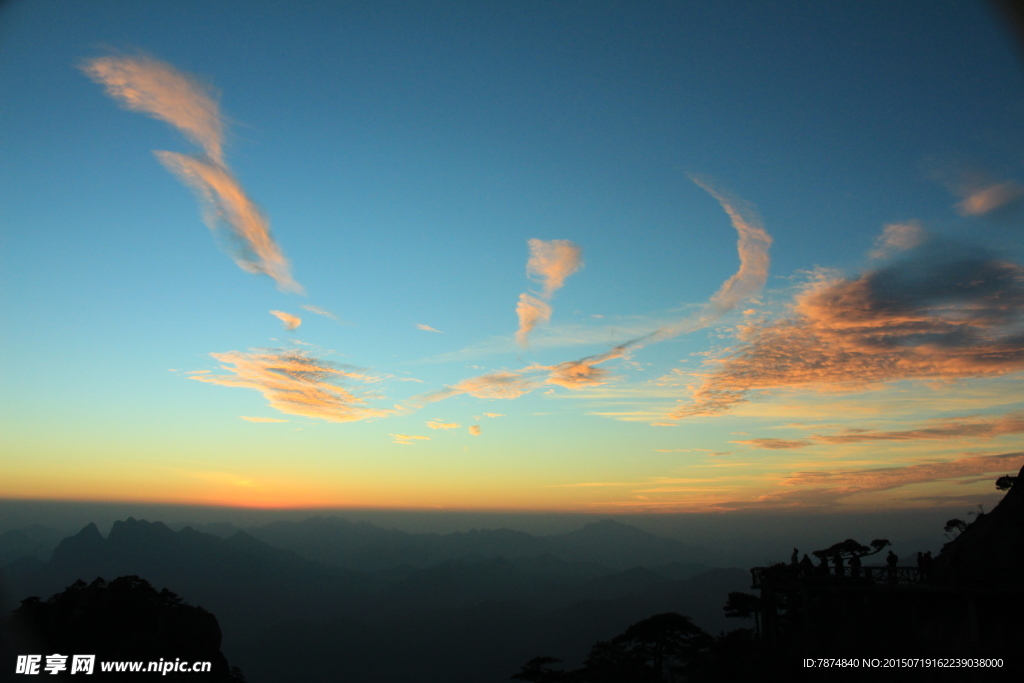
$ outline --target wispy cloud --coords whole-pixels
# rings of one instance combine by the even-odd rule
[[[881,235],[877,238],[873,250],[869,253],[870,258],[877,259],[887,258],[895,254],[920,246],[927,238],[927,234],[920,222],[915,219],[907,222],[890,224],[885,226]]]
[[[596,366],[613,359],[620,358],[626,355],[626,345],[619,345],[606,352],[573,361],[567,361],[548,368],[550,372],[545,382],[571,389],[579,389],[599,386],[606,383],[611,377],[610,371]]]
[[[289,422],[289,420],[261,417],[239,416],[242,419],[250,422],[257,423],[280,423]]]
[[[991,213],[1017,203],[1024,199],[1024,186],[1014,181],[1006,181],[987,185],[970,187],[963,195],[964,199],[955,206],[962,215],[969,216],[979,216]]]
[[[143,56],[131,57],[107,56],[86,61],[80,68],[93,80],[104,85],[108,94],[128,109],[145,113],[171,124],[203,149],[203,156],[194,156],[165,151],[154,152],[162,164],[196,192],[204,204],[204,220],[213,231],[225,231],[229,238],[224,241],[232,246],[234,261],[245,271],[270,275],[281,290],[301,292],[302,288],[290,275],[290,265],[271,235],[267,219],[247,195],[223,161],[223,123],[217,103],[210,94],[210,89],[167,64]]]
[[[484,413],[484,416],[491,418],[503,417],[504,415],[502,414],[494,413],[486,412],[488,413]]]
[[[541,298],[525,293],[521,294],[516,307],[520,325],[516,335],[517,342],[524,348],[528,345],[528,335],[539,324],[550,320],[552,313],[551,305],[547,303],[556,291],[562,287],[566,278],[581,268],[583,264],[581,256],[582,252],[579,246],[567,240],[555,240],[547,241],[531,238],[528,242],[531,254],[527,264],[527,274],[538,279],[542,285],[542,291],[537,295]]]
[[[127,109],[148,114],[172,125],[184,134],[187,138],[201,146],[208,157],[216,163],[223,163],[223,135],[224,127],[218,104],[214,98],[210,87],[162,62],[144,56],[132,57],[109,56],[88,60],[80,67],[92,80],[105,86],[106,93]]]
[[[414,445],[415,441],[420,440],[429,440],[431,437],[415,435],[395,434],[390,434],[393,438],[395,444],[410,445]]]
[[[430,428],[435,430],[440,429],[445,430],[458,428],[461,426],[457,423],[446,423],[436,420],[431,420],[426,422],[426,425]]]
[[[942,440],[972,438],[988,439],[999,436],[1024,433],[1024,413],[1016,412],[998,416],[949,418],[932,420],[928,426],[916,429],[887,431],[848,430],[847,432],[835,435],[814,435],[814,440],[828,444],[840,444],[874,442],[893,442],[923,440]]]
[[[343,367],[311,356],[301,351],[277,349],[264,349],[244,353],[235,351],[209,354],[222,363],[221,368],[232,373],[225,375],[201,375],[188,377],[193,380],[224,386],[253,389],[263,394],[270,406],[283,413],[315,418],[333,422],[347,422],[388,416],[396,411],[370,408],[364,400],[339,384],[344,380],[366,383],[374,379],[354,368]]]
[[[552,313],[552,307],[547,303],[526,293],[522,293],[517,304],[516,310],[519,321],[519,327],[516,333],[516,339],[520,346],[524,347],[528,346],[528,337],[538,324],[545,323],[550,320]]]
[[[564,286],[565,279],[582,267],[582,251],[579,246],[568,240],[556,240],[546,241],[538,239],[530,239],[528,243],[530,250],[530,257],[527,264],[527,273],[539,279],[543,287],[542,296],[549,297],[556,291]]]
[[[788,440],[773,438],[756,438],[756,439],[733,441],[729,443],[733,443],[750,446],[757,448],[774,450],[802,448],[806,446],[812,445],[812,441],[802,440]]]
[[[1018,470],[1024,463],[1024,453],[1014,452],[996,455],[970,456],[944,462],[915,464],[907,466],[856,470],[812,471],[797,472],[780,483],[784,489],[763,495],[754,500],[722,502],[713,506],[725,509],[761,508],[832,508],[844,499],[854,495],[896,489],[904,486],[986,475],[993,475]],[[943,502],[941,496],[932,502]]]
[[[741,302],[758,294],[767,280],[770,261],[768,253],[772,240],[754,209],[747,203],[714,186],[708,178],[701,176],[691,176],[691,180],[718,201],[725,211],[738,235],[737,249],[741,266],[718,290],[698,312],[679,321],[665,325],[650,333],[619,344],[606,352],[574,361],[567,361],[552,367],[547,382],[574,389],[592,387],[605,383],[609,376],[608,370],[594,366],[613,359],[626,357],[629,353],[645,346],[699,330],[713,324],[736,307]]]
[[[155,156],[187,185],[193,188],[204,204],[204,220],[214,232],[224,229],[231,238],[226,241],[232,245],[232,256],[238,266],[247,272],[267,275],[274,279],[282,291],[302,292],[302,288],[291,276],[289,263],[272,237],[267,219],[247,195],[226,167],[197,157],[165,151],[157,151]]]
[[[477,398],[492,399],[514,399],[532,390],[537,386],[535,382],[525,377],[519,372],[505,371],[497,371],[460,381],[456,384],[435,392],[414,398],[412,402],[422,404],[443,400],[459,394],[468,394]]]
[[[301,318],[298,317],[285,312],[275,310],[271,310],[270,314],[276,317],[282,321],[285,330],[293,330],[298,328],[302,322]]]
[[[416,324],[416,328],[425,331],[433,332],[443,334],[443,332],[432,327],[424,324]]]
[[[303,305],[302,308],[306,310],[315,314],[330,318],[334,320],[338,320],[338,317],[334,314],[319,307],[312,305]]]
[[[468,428],[469,435],[477,436],[481,435],[481,427],[478,425],[473,425]]]
[[[566,488],[589,487],[628,487],[638,485],[634,482],[583,482],[579,483],[559,484],[553,484],[545,485],[545,488]]]
[[[739,326],[740,345],[709,364],[717,368],[703,378],[693,393],[693,401],[670,414],[674,418],[718,414],[748,400],[749,391],[799,387],[828,392],[858,390],[897,380],[940,380],[1003,375],[1024,370],[1024,268],[980,251],[926,244],[910,258],[850,280],[823,272],[797,296],[790,317]]]

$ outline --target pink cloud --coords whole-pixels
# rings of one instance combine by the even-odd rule
[[[998,416],[949,418],[932,420],[929,426],[911,430],[877,431],[856,430],[836,435],[817,435],[813,437],[818,443],[837,444],[892,441],[896,442],[918,440],[940,440],[970,438],[988,439],[999,436],[1024,433],[1024,413],[1016,412]]]
[[[226,167],[196,157],[159,150],[156,154],[161,162],[187,185],[193,188],[204,204],[204,220],[212,231],[225,230],[233,237],[233,258],[238,266],[250,273],[265,274],[273,278],[282,291],[302,292],[302,287],[292,279],[289,263],[272,237],[267,219],[247,195]]]
[[[528,243],[531,254],[527,264],[527,273],[538,277],[544,286],[542,296],[549,298],[557,290],[564,286],[565,279],[582,267],[582,251],[579,246],[568,240],[556,240],[546,241],[538,239],[530,239]]]
[[[574,361],[568,361],[545,369],[550,371],[545,383],[558,385],[571,389],[578,389],[597,386],[604,384],[611,378],[611,374],[608,370],[595,366],[610,360],[623,357],[626,351],[622,345],[614,348],[607,352]]]
[[[964,216],[978,216],[987,214],[1016,202],[1024,198],[1024,186],[1014,181],[1007,181],[973,188],[966,192],[963,200],[956,205],[957,210]]]
[[[786,440],[774,438],[759,438],[747,440],[733,441],[729,443],[733,443],[750,446],[757,448],[777,450],[782,449],[794,449],[812,445],[812,441],[800,440]]]
[[[1024,268],[981,253],[927,250],[918,257],[850,279],[824,276],[809,285],[797,296],[790,317],[739,326],[739,346],[707,364],[712,368],[693,393],[692,401],[670,413],[673,418],[718,414],[749,400],[749,392],[798,387],[826,392],[855,390],[898,380],[942,380],[1003,375],[1024,370]]]
[[[737,249],[740,265],[737,271],[724,282],[699,313],[672,324],[664,326],[649,334],[621,343],[608,352],[575,361],[568,361],[554,366],[547,382],[573,389],[596,385],[608,381],[608,371],[593,366],[612,359],[624,357],[627,352],[705,328],[719,320],[744,300],[756,295],[763,287],[767,279],[770,262],[768,251],[773,241],[763,226],[760,218],[749,204],[712,185],[709,179],[699,176],[691,176],[692,181],[707,192],[720,203],[738,234]]]
[[[871,258],[879,259],[886,258],[895,254],[921,245],[928,237],[919,220],[912,220],[905,223],[899,223],[889,224],[885,226],[882,234],[877,238],[874,248],[869,254]]]
[[[171,124],[188,138],[202,147],[209,158],[219,164],[223,163],[223,124],[217,103],[214,98],[210,87],[162,62],[146,57],[116,57],[111,56],[88,60],[80,67],[92,80],[105,86],[106,93],[129,110],[145,113]]]
[[[528,242],[531,254],[527,264],[527,276],[535,276],[541,281],[543,290],[538,298],[525,293],[521,294],[517,307],[517,313],[520,325],[516,335],[517,342],[524,348],[528,346],[528,335],[538,324],[549,321],[552,314],[552,308],[546,301],[550,300],[556,290],[562,287],[566,278],[581,268],[583,264],[580,247],[568,240],[555,240],[547,241],[531,238]]]
[[[519,321],[519,327],[516,333],[517,342],[525,348],[528,344],[528,336],[538,324],[548,322],[552,314],[552,307],[545,302],[524,292],[520,297],[516,310]]]
[[[444,423],[440,421],[436,420],[431,420],[426,422],[426,425],[430,428],[435,430],[440,429],[445,430],[458,428],[461,426],[457,423]]]
[[[301,318],[282,311],[271,310],[269,313],[281,320],[285,329],[290,331],[296,329],[300,326],[302,322]]]
[[[220,375],[199,375],[188,377],[193,380],[223,386],[252,389],[260,392],[272,407],[283,413],[315,418],[333,422],[348,422],[382,417],[392,414],[394,410],[381,410],[368,407],[366,401],[341,385],[342,381],[368,382],[373,379],[354,369],[346,369],[326,361],[311,357],[304,352],[278,349],[267,349],[248,353],[235,352],[209,354],[222,363],[222,368],[232,374]]]
[[[1024,463],[1024,453],[1014,452],[987,456],[970,456],[946,462],[926,463],[897,467],[871,469],[797,472],[781,482],[784,489],[761,496],[753,500],[721,502],[713,506],[722,509],[773,508],[833,508],[845,498],[858,494],[889,490],[911,485],[989,475],[994,476],[1019,469]],[[931,502],[944,503],[944,498],[938,497]]]
[[[204,204],[204,220],[213,231],[223,230],[229,234],[235,263],[248,272],[266,274],[273,278],[282,291],[302,292],[302,288],[290,275],[290,265],[271,235],[268,222],[231,173],[223,159],[223,124],[217,103],[210,96],[208,88],[170,66],[147,57],[104,57],[87,61],[81,68],[89,77],[105,86],[108,94],[130,110],[144,112],[173,125],[204,150],[203,156],[193,156],[164,151],[155,152],[160,162],[196,192]]]
[[[395,434],[391,434],[394,440],[394,443],[404,445],[414,445],[416,440],[429,440],[430,437],[415,435]]]
[[[338,317],[334,314],[319,307],[312,305],[303,305],[302,307],[303,309],[318,315],[324,316],[334,320],[338,320]]]
[[[502,371],[497,371],[460,381],[456,384],[441,390],[418,397],[413,402],[429,403],[443,400],[459,394],[468,394],[477,398],[494,399],[514,399],[536,388],[536,383],[526,378],[520,372]]]

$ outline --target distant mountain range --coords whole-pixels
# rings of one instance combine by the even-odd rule
[[[721,610],[729,591],[749,589],[750,573],[736,569],[707,570],[696,562],[702,551],[613,521],[598,522],[564,535],[541,537],[505,529],[448,534],[411,534],[333,518],[316,518],[296,523],[279,522],[221,537],[187,527],[175,531],[164,524],[130,519],[116,522],[105,539],[93,523],[59,543],[48,561],[25,555],[4,568],[9,599],[52,595],[76,581],[136,574],[214,613],[224,632],[224,655],[240,666],[251,683],[298,680],[419,681],[505,681],[528,658],[547,651],[581,658],[595,640],[612,636],[630,623],[656,612],[681,611],[711,632],[744,624],[727,623]]]

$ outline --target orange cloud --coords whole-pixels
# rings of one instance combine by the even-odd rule
[[[530,239],[528,243],[531,254],[527,264],[527,273],[538,277],[543,283],[543,297],[550,298],[554,292],[564,286],[565,279],[582,267],[581,248],[569,240],[556,240],[546,241],[538,239]]]
[[[737,306],[740,302],[757,294],[763,287],[767,279],[770,262],[768,252],[773,241],[763,226],[759,217],[750,205],[713,186],[709,179],[699,176],[691,176],[692,181],[706,191],[720,203],[738,234],[737,249],[741,266],[718,290],[697,315],[688,317],[676,323],[664,326],[649,334],[622,343],[607,352],[575,361],[568,361],[554,366],[547,382],[573,389],[601,384],[608,380],[609,372],[594,365],[625,356],[627,352],[704,328],[714,323]]]
[[[338,318],[335,314],[313,305],[303,305],[302,308],[306,310],[315,314],[330,318],[330,319],[337,320]]]
[[[468,394],[477,398],[494,399],[514,399],[536,388],[536,383],[524,377],[521,373],[508,371],[498,371],[467,379],[445,389],[415,398],[414,402],[428,403],[443,400],[459,394]]]
[[[477,436],[481,435],[481,427],[478,425],[473,425],[468,428],[469,434],[472,435]]]
[[[957,210],[964,216],[977,216],[984,215],[1017,202],[1024,197],[1024,186],[1014,181],[1007,181],[989,185],[972,187],[969,191],[964,193],[964,199],[956,205]]]
[[[778,450],[779,449],[792,449],[801,448],[812,444],[812,442],[804,440],[787,440],[772,438],[758,438],[749,440],[733,441],[729,442],[738,444],[751,446],[757,448]]]
[[[939,440],[966,438],[976,438],[987,439],[1004,435],[1024,433],[1024,413],[1016,412],[993,417],[964,417],[933,420],[931,426],[910,430],[872,432],[865,430],[853,430],[837,435],[814,435],[814,439],[822,443],[837,444],[888,441]]]
[[[270,313],[281,320],[286,330],[293,330],[301,325],[302,321],[299,317],[281,311],[271,310]]]
[[[544,300],[550,300],[556,290],[562,287],[566,278],[582,267],[581,250],[579,246],[567,240],[555,240],[547,241],[531,238],[528,242],[531,254],[527,264],[527,276],[535,276],[542,282],[543,290],[539,295],[542,300],[523,292],[517,304],[517,313],[520,325],[516,335],[517,342],[525,349],[528,345],[528,336],[537,324],[549,321],[552,314],[552,307]]]
[[[874,247],[869,256],[875,259],[886,258],[896,253],[908,250],[921,245],[927,239],[927,235],[920,222],[915,219],[904,223],[889,224],[884,227],[883,232],[877,239]]]
[[[487,412],[489,413],[484,413],[485,416],[491,418],[503,417],[505,415],[496,413],[491,413]]]
[[[567,361],[546,369],[550,370],[546,383],[558,385],[571,389],[579,389],[598,386],[604,384],[611,379],[611,373],[607,370],[596,366],[609,360],[623,357],[625,353],[625,347],[621,345],[606,352],[574,361]]]
[[[147,113],[176,127],[188,138],[203,148],[205,156],[199,157],[164,151],[156,152],[157,157],[168,169],[196,191],[205,204],[204,220],[214,232],[224,226],[233,239],[226,241],[233,244],[235,262],[246,271],[270,275],[282,290],[300,292],[302,288],[291,277],[289,264],[270,234],[268,222],[231,174],[223,159],[223,123],[217,103],[211,97],[208,88],[170,66],[147,57],[104,57],[86,61],[80,68],[93,80],[104,85],[108,94],[128,109]]]
[[[427,426],[432,429],[443,429],[443,430],[459,428],[461,426],[457,423],[445,423],[435,420],[431,420],[426,422]]]
[[[548,322],[552,314],[552,307],[545,302],[524,292],[520,297],[516,310],[519,321],[519,327],[516,333],[517,342],[525,348],[528,344],[528,336],[538,324]]]
[[[223,125],[218,105],[208,86],[166,64],[147,57],[111,57],[88,60],[79,68],[93,80],[105,86],[106,93],[129,110],[146,113],[175,127],[191,140],[202,147],[208,157],[218,164],[222,164]]]
[[[444,334],[442,332],[434,328],[424,324],[416,324],[417,328],[424,331],[427,331]]]
[[[725,211],[738,234],[737,249],[740,260],[740,268],[730,279],[726,281],[711,299],[710,314],[720,315],[731,310],[742,300],[756,295],[763,287],[767,279],[770,262],[768,253],[772,240],[752,206],[712,186],[709,179],[699,176],[691,176],[691,180],[715,198]]]
[[[718,414],[748,400],[749,391],[801,387],[827,392],[860,389],[896,380],[940,380],[1003,375],[1024,370],[1024,268],[979,252],[946,249],[926,249],[915,258],[852,279],[822,276],[797,296],[789,318],[739,327],[740,345],[721,358],[709,362],[718,368],[705,376],[694,392],[692,402],[670,413],[673,418]]]
[[[205,205],[204,220],[213,232],[224,228],[233,238],[233,257],[237,265],[248,272],[268,275],[276,281],[279,288],[285,291],[302,292],[302,287],[291,278],[290,265],[271,235],[268,221],[225,167],[197,157],[159,150],[156,155],[163,164],[186,184],[193,188]]]
[[[429,440],[430,437],[416,435],[392,434],[391,435],[394,439],[394,443],[405,445],[413,445],[416,440]]]
[[[310,357],[305,352],[279,349],[266,349],[247,353],[235,352],[209,354],[222,363],[222,368],[233,374],[190,376],[192,380],[224,386],[253,389],[262,393],[270,406],[283,413],[315,418],[333,422],[348,422],[387,416],[395,411],[369,408],[364,400],[339,384],[342,380],[373,381],[368,376],[353,369],[344,369],[330,362]]]
[[[715,507],[730,509],[781,507],[834,507],[843,499],[856,494],[895,489],[904,486],[976,476],[1001,474],[1019,469],[1024,463],[1024,452],[1015,452],[996,455],[966,457],[946,462],[918,464],[900,467],[852,470],[797,472],[780,483],[790,489],[767,494],[752,501],[737,501],[718,503]]]

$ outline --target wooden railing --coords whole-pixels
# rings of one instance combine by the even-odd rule
[[[753,588],[774,587],[783,587],[798,583],[816,584],[841,582],[850,584],[907,585],[929,582],[929,574],[916,567],[865,566],[858,568],[844,567],[840,574],[834,567],[823,568],[819,566],[808,568],[797,565],[777,565],[769,567],[752,567]]]

